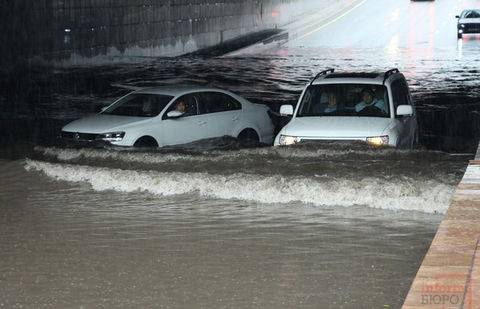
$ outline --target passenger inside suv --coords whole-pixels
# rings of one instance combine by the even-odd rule
[[[333,92],[332,91],[330,92],[326,92],[322,93],[320,102],[313,106],[313,114],[327,114],[336,112],[338,109],[337,95]]]

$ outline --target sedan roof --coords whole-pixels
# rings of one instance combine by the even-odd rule
[[[173,86],[161,86],[145,88],[140,89],[135,92],[141,93],[160,94],[173,96],[177,96],[193,92],[197,92],[212,91],[218,92],[229,93],[230,92],[220,89],[214,88],[201,86],[179,85]]]

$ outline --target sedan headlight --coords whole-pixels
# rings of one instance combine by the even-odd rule
[[[285,135],[280,135],[279,142],[280,145],[293,145],[301,141],[302,140],[298,137]]]
[[[125,134],[125,132],[111,132],[107,133],[100,134],[97,136],[97,140],[101,140],[111,142],[115,142],[120,141],[124,138]]]
[[[372,146],[377,147],[388,145],[389,141],[389,137],[387,136],[379,136],[375,137],[368,137],[366,140],[368,144]]]

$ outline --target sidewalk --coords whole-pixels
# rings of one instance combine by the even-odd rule
[[[475,160],[471,160],[462,180],[458,186],[448,210],[440,226],[428,252],[422,263],[405,301],[402,309],[424,309],[428,308],[437,309],[463,308],[468,309],[480,308],[480,252],[479,248],[480,232],[480,159],[479,148]]]

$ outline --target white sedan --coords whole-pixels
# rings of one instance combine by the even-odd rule
[[[184,144],[199,140],[227,136],[235,137],[241,140],[249,140],[264,143],[273,143],[274,128],[267,112],[269,108],[263,105],[255,104],[233,93],[219,89],[198,87],[178,87],[159,87],[136,90],[119,99],[104,109],[99,114],[73,121],[62,128],[62,138],[67,141],[82,142],[105,142],[120,146],[152,147]]]

